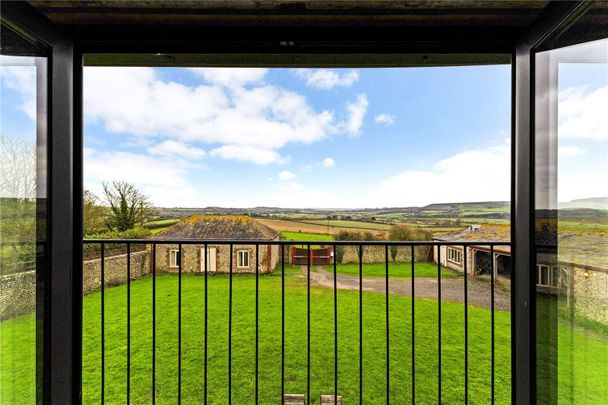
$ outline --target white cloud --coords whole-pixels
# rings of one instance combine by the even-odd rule
[[[333,158],[327,157],[328,158],[324,158],[321,163],[324,167],[331,167],[335,166],[335,161]]]
[[[299,77],[306,80],[306,86],[322,90],[328,90],[337,87],[349,87],[357,81],[359,77],[358,71],[354,70],[349,71],[342,74],[333,70],[325,69],[294,69],[293,72]]]
[[[378,188],[384,205],[391,206],[422,206],[430,203],[447,202],[465,202],[476,201],[509,200],[510,196],[510,145],[502,145],[481,149],[462,152],[435,163],[430,170],[409,170],[393,176],[383,181]]]
[[[180,157],[188,159],[199,159],[204,157],[206,153],[203,149],[172,140],[167,140],[154,146],[146,148],[150,154],[168,157]]]
[[[374,117],[374,121],[377,123],[382,124],[386,126],[390,126],[394,124],[395,120],[395,116],[390,114],[384,113],[380,114],[379,114]]]
[[[191,68],[190,71],[195,74],[201,76],[210,83],[217,84],[229,87],[240,87],[244,85],[261,81],[269,70],[265,68]]]
[[[294,179],[297,177],[293,172],[286,170],[279,172],[278,178],[282,181],[289,181]]]
[[[128,152],[101,152],[85,148],[84,153],[84,162],[85,186],[100,196],[102,195],[101,183],[120,180],[132,183],[151,199],[156,206],[174,206],[177,200],[183,206],[198,206],[201,200],[197,190],[189,181],[187,177],[190,164],[180,159],[166,159]]]
[[[250,162],[261,164],[283,161],[277,150],[291,143],[312,143],[332,135],[346,134],[355,135],[359,133],[368,103],[366,95],[361,95],[353,102],[345,104],[347,113],[344,121],[337,120],[332,110],[317,111],[309,104],[304,96],[277,86],[269,85],[259,81],[265,74],[265,69],[233,69],[193,70],[212,84],[189,86],[179,83],[161,80],[153,68],[86,67],[85,72],[85,120],[102,124],[108,132],[139,138],[156,138],[169,139],[179,142],[215,145],[216,149],[215,156],[241,160],[251,156]],[[233,154],[236,147],[248,153]]]
[[[258,165],[262,165],[270,163],[284,164],[290,162],[290,156],[283,157],[278,153],[272,150],[250,146],[230,145],[225,145],[214,149],[209,152],[210,156],[215,157],[219,157],[225,159],[234,160],[253,163]]]
[[[347,102],[347,111],[349,112],[349,116],[347,121],[345,125],[347,133],[352,136],[359,135],[367,109],[369,103],[366,94],[359,94],[355,102]]]
[[[586,151],[576,146],[559,146],[558,149],[558,155],[561,157],[567,157],[583,155]]]
[[[8,58],[2,55],[3,62],[11,63],[11,59],[14,59],[16,63],[21,63],[21,65],[0,65],[0,76],[3,86],[19,92],[20,103],[20,107],[32,120],[36,120],[36,67],[25,64],[19,59],[29,59],[29,58]]]
[[[571,139],[585,139],[604,140],[608,139],[608,115],[606,111],[608,104],[608,86],[603,86],[590,91],[584,87],[575,87],[560,91],[559,95],[558,118],[559,116],[558,129],[560,139],[570,138]]]
[[[289,192],[294,192],[302,190],[304,188],[300,183],[296,182],[287,182],[279,184],[279,191],[291,193]]]

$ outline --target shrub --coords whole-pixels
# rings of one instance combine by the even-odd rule
[[[378,239],[370,232],[363,232],[363,233],[355,231],[340,231],[335,235],[334,239],[338,241],[373,241]],[[341,264],[344,256],[345,246],[341,245],[336,245],[335,260]],[[362,247],[357,246],[356,248],[358,255],[363,256],[364,245],[360,246]],[[358,249],[361,248],[361,251]]]
[[[418,228],[411,227],[406,225],[393,225],[389,231],[389,240],[394,241],[427,241],[432,239],[432,234],[430,231]],[[393,262],[396,262],[396,258],[398,253],[398,246],[392,245],[390,248],[390,252]]]

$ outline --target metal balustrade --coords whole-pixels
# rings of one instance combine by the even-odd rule
[[[464,297],[464,392],[463,403],[469,403],[469,332],[468,293],[467,250],[474,246],[488,247],[493,258],[495,246],[511,246],[508,242],[469,241],[465,242],[407,241],[309,241],[227,240],[90,239],[82,241],[86,245],[99,245],[101,256],[101,339],[100,343],[101,357],[101,402],[104,403],[105,380],[105,273],[105,245],[126,245],[127,263],[126,267],[127,303],[125,310],[127,314],[126,368],[125,373],[126,384],[125,401],[130,404],[131,373],[131,245],[151,245],[152,309],[152,343],[151,402],[156,403],[156,309],[157,247],[163,245],[178,245],[178,285],[177,360],[177,402],[181,403],[182,383],[182,250],[184,245],[204,246],[204,339],[203,380],[204,403],[208,403],[208,339],[208,248],[210,244],[228,247],[230,255],[228,305],[228,361],[226,366],[228,372],[227,399],[232,404],[232,339],[233,305],[234,245],[255,247],[255,403],[259,403],[259,275],[260,271],[259,260],[260,246],[279,246],[281,277],[281,399],[285,399],[285,247],[304,246],[310,251],[312,246],[323,245],[333,247],[334,256],[329,267],[333,269],[333,375],[334,403],[339,404],[338,335],[338,299],[337,264],[335,258],[336,247],[351,246],[356,247],[358,256],[359,338],[358,351],[359,403],[363,403],[363,378],[364,374],[363,351],[363,315],[364,311],[363,288],[363,248],[367,246],[384,247],[386,324],[386,394],[385,403],[390,403],[390,355],[389,288],[390,284],[389,269],[389,247],[396,246],[410,250],[411,264],[411,374],[412,403],[416,399],[415,302],[416,295],[415,284],[416,259],[415,255],[417,247],[437,248],[437,308],[438,312],[437,339],[437,388],[438,402],[442,403],[442,315],[441,247],[457,246],[463,249],[464,275],[463,279]],[[307,361],[306,402],[311,403],[311,266],[309,253],[306,266],[307,316]],[[495,398],[495,260],[490,260],[491,328],[491,372],[489,379],[492,404]]]

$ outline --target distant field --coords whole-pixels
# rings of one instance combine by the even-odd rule
[[[146,228],[151,229],[164,228],[175,224],[180,221],[177,219],[164,219],[166,220],[162,220],[152,221],[148,222],[143,225]]]
[[[310,234],[327,236],[327,232],[334,235],[341,231],[372,232],[376,237],[386,238],[391,225],[366,222],[334,220],[329,221],[329,228],[326,221],[317,221],[313,220],[303,221],[298,221],[271,219],[266,219],[256,218],[257,221],[281,233]],[[430,231],[435,235],[450,232],[456,232],[465,228],[465,225],[456,227],[437,226],[431,223],[420,223],[416,222],[408,223],[402,223],[413,227],[422,228]],[[361,227],[353,227],[358,224]],[[291,240],[303,240],[295,238]],[[374,226],[378,228],[371,228]]]
[[[315,233],[288,232],[287,232],[281,232],[281,240],[306,241],[328,241],[333,240],[333,236],[331,235]]]
[[[595,223],[589,222],[585,222],[563,221],[558,221],[558,229],[579,230],[591,230],[608,231],[608,224]]]
[[[353,228],[371,230],[389,230],[392,225],[372,222],[357,221],[349,220],[303,220],[298,222],[300,222],[318,225],[322,225],[326,226],[342,228]]]
[[[433,220],[438,221],[449,221],[460,220],[463,225],[463,228],[467,224],[491,224],[508,225],[511,221],[507,219],[497,218],[472,218],[464,217],[466,218],[443,217],[433,217]]]
[[[324,226],[320,223],[324,221],[317,223],[285,220],[256,218],[257,221],[279,232],[309,233],[316,234],[323,234],[327,235],[328,229],[326,221]],[[382,235],[386,235],[385,231],[377,230],[367,228],[356,228],[340,226],[338,227],[329,225],[329,234],[335,234],[342,230],[353,231],[361,231],[359,232],[371,231],[378,236]]]

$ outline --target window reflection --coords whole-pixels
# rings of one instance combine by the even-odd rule
[[[37,403],[37,370],[39,351],[40,332],[36,313],[41,296],[37,293],[44,261],[46,202],[46,58],[32,55],[39,55],[39,49],[2,25],[2,54],[0,58],[0,403]]]
[[[544,52],[537,53],[536,124],[536,232],[537,254],[537,335],[539,403],[603,403],[608,397],[608,300],[608,177],[608,115],[605,110],[608,103],[608,40],[600,40]]]

